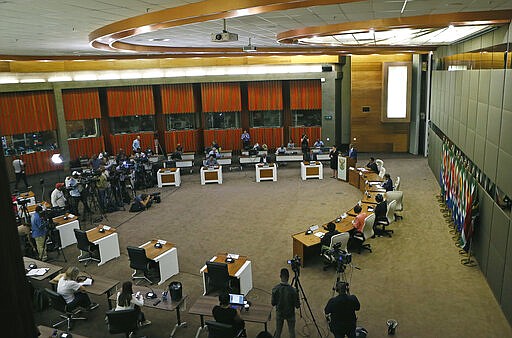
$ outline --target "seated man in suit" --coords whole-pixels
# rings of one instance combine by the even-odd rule
[[[329,222],[327,225],[327,231],[321,239],[321,250],[322,252],[329,249],[331,238],[335,235],[340,233],[336,230],[336,226],[334,222]]]
[[[393,183],[389,174],[385,174],[384,177],[385,181],[382,185],[382,186],[386,191],[392,191],[394,190],[393,185]]]
[[[278,155],[282,155],[286,154],[286,147],[283,145],[281,145],[278,149],[277,147],[275,154]]]
[[[229,302],[230,298],[228,293],[224,292],[218,295],[219,301],[219,305],[217,305],[212,309],[212,313],[214,318],[217,322],[233,326],[233,336],[235,336],[240,330],[244,329],[245,324],[241,317],[239,308],[235,309],[231,307]],[[242,335],[245,337],[247,335]]]
[[[263,154],[260,158],[260,163],[267,164],[272,163],[272,161],[271,157],[267,156],[267,154]]]
[[[218,162],[216,158],[212,155],[210,155],[206,161],[205,164],[205,166],[209,167],[218,166]]]
[[[374,209],[375,217],[374,229],[375,233],[376,233],[380,232],[376,229],[375,225],[380,221],[381,222],[387,222],[387,215],[386,217],[387,211],[387,203],[384,199],[382,194],[377,194],[375,198],[376,202],[378,203]]]
[[[376,173],[378,173],[379,172],[378,167],[376,163],[374,158],[372,157],[370,157],[370,160],[366,166],[367,168]]]

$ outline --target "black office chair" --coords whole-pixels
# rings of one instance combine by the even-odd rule
[[[214,292],[222,293],[221,292],[231,292],[230,278],[227,264],[225,263],[207,261],[206,264],[208,272],[206,276],[207,280],[206,287],[207,291],[206,294],[211,294]]]
[[[67,330],[71,332],[73,321],[78,320],[85,320],[86,318],[77,316],[81,313],[81,308],[69,309],[63,297],[59,294],[54,291],[49,289],[45,289],[45,291],[48,296],[50,300],[50,304],[52,308],[60,312],[61,312],[60,317],[65,318],[59,322],[52,325],[54,328],[67,321]]]
[[[85,266],[90,261],[95,261],[100,262],[99,255],[99,246],[94,244],[90,242],[85,231],[78,229],[74,229],[75,236],[77,241],[77,247],[83,252],[87,252],[89,255],[86,257],[79,256],[78,259],[79,262],[84,262]]]
[[[106,312],[106,314],[108,325],[109,333],[113,334],[117,334],[124,333],[127,338],[129,338],[130,334],[138,329],[138,316],[139,312],[135,309],[130,309],[126,310],[117,310],[119,311],[111,310]]]
[[[132,279],[143,279],[147,281],[151,284],[154,284],[150,278],[155,275],[159,275],[159,271],[154,272],[150,274],[151,270],[155,270],[158,269],[158,264],[147,258],[145,250],[143,248],[131,246],[128,246],[127,249],[129,257],[130,263],[130,268],[135,269],[132,275]],[[136,275],[138,271],[142,271],[144,275],[140,276]]]
[[[234,329],[232,325],[225,324],[214,321],[205,321],[205,323],[208,328],[208,338],[238,338],[243,336],[244,330],[242,329],[234,333]]]

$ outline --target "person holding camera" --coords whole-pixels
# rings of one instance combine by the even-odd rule
[[[44,247],[45,245],[45,239],[47,231],[46,221],[44,219],[41,215],[43,209],[39,204],[35,209],[35,213],[32,215],[31,222],[32,238],[35,240],[39,258],[40,260],[45,261],[47,260],[47,253]]]
[[[133,292],[132,285],[132,281],[127,281],[122,284],[122,291],[117,293],[117,305],[115,311],[134,309],[135,308],[138,313],[138,326],[141,327],[146,326],[151,324],[151,321],[145,319],[144,313],[141,310],[144,304],[143,296],[139,293],[135,294]]]
[[[272,289],[272,295],[271,304],[276,307],[276,330],[274,336],[276,338],[280,338],[284,322],[285,319],[287,321],[288,329],[290,338],[295,338],[295,308],[299,308],[300,306],[299,296],[297,290],[288,283],[289,277],[289,273],[288,269],[284,268],[280,272],[280,276],[281,282]]]
[[[336,338],[343,338],[346,336],[349,338],[356,338],[356,324],[357,318],[355,312],[360,309],[360,305],[359,301],[355,295],[349,295],[349,284],[339,280],[336,285],[336,289],[338,295],[330,299],[325,307],[324,312],[328,319],[330,329]]]
[[[104,166],[100,166],[100,171],[101,173],[96,184],[96,186],[98,189],[99,202],[101,209],[105,212],[108,206],[107,195],[111,187],[111,185],[108,179],[109,178],[108,173],[105,168]]]
[[[84,212],[90,212],[90,209],[86,201],[81,194],[80,190],[79,181],[80,173],[74,170],[71,176],[66,177],[65,182],[66,189],[69,191],[70,197],[70,211],[74,214],[78,216],[80,215],[79,210],[79,202],[82,201],[84,208]]]

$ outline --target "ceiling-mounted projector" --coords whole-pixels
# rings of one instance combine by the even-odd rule
[[[238,41],[238,34],[232,33],[225,31],[224,31],[220,33],[212,33],[211,36],[211,41],[214,42],[225,42]]]

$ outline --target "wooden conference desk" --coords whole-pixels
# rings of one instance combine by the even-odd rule
[[[315,161],[307,162],[303,161],[302,163],[301,161],[301,176],[302,180],[310,179],[313,178],[317,178],[321,180],[323,179],[323,166],[321,162],[313,162]]]
[[[252,289],[252,264],[250,260],[245,256],[240,256],[232,263],[226,263],[228,267],[229,276],[233,279],[237,280],[239,284],[239,293],[245,295]],[[207,286],[206,279],[208,272],[205,264],[200,271],[203,277],[203,286],[204,290],[203,295],[207,295]],[[209,260],[213,262],[225,263],[228,254],[224,253],[220,253]]]
[[[321,239],[314,234],[318,232],[326,233],[327,231],[322,227],[327,225],[327,223],[322,226],[319,226],[319,229],[314,233],[307,235],[306,236],[305,231],[292,235],[293,243],[293,256],[299,256],[301,259],[301,266],[304,267],[304,262],[307,257],[315,254],[320,255],[320,247]],[[353,228],[352,221],[356,218],[347,214],[347,217],[340,220],[340,222],[336,223],[336,230],[340,232],[347,232]]]
[[[207,183],[215,183],[222,184],[222,166],[217,166],[213,167],[201,167],[200,171],[201,179],[201,185],[205,185]]]
[[[169,290],[151,288],[134,284],[132,287],[134,293],[140,292],[141,295],[145,295],[146,293],[150,291],[157,295],[157,298],[152,299],[148,299],[144,296],[144,307],[149,308],[165,311],[176,311],[177,322],[174,327],[169,337],[173,337],[178,327],[186,327],[187,323],[181,321],[181,317],[180,308],[184,305],[183,307],[186,307],[186,300],[190,297],[184,293],[179,301],[172,301],[169,293],[167,300],[163,300],[162,297],[163,292]],[[112,294],[109,298],[109,302],[113,301],[117,301],[117,294]],[[158,304],[155,303],[159,300]]]
[[[179,268],[177,254],[177,249],[174,244],[165,241],[159,240],[151,240],[141,245],[140,247],[145,249],[146,254],[147,258],[151,259],[159,264],[160,278],[158,285],[160,285],[168,279],[173,276],[179,273]],[[159,241],[163,246],[160,248],[155,248],[155,244]]]
[[[77,242],[74,232],[74,229],[80,229],[78,217],[72,214],[67,213],[61,216],[55,217],[52,220],[55,225],[55,227],[59,232],[60,240],[61,244],[61,248],[64,248]]]
[[[255,164],[256,172],[256,182],[260,182],[263,180],[277,181],[277,167],[278,166],[273,163],[267,164],[267,165],[260,163],[259,164]]]
[[[85,292],[95,295],[106,295],[109,307],[109,309],[113,309],[111,297],[118,284],[120,283],[119,281],[92,274],[85,272],[80,272],[79,276],[87,277],[93,279],[93,283],[90,285],[84,285]],[[60,274],[53,278],[50,282],[50,284],[57,285],[59,280],[65,274]]]
[[[218,297],[204,296],[200,296],[188,312],[191,314],[200,315],[201,324],[198,329],[195,338],[199,337],[201,330],[205,328],[204,317],[213,317],[212,313],[213,307],[219,304]],[[272,306],[268,304],[262,304],[252,303],[249,310],[241,309],[241,317],[244,321],[249,322],[262,323],[265,327],[265,331],[267,331],[267,322],[271,319]]]
[[[60,266],[55,265],[35,259],[27,257],[23,257],[24,265],[26,271],[30,269],[27,267],[31,264],[36,264],[38,269],[39,268],[44,268],[49,269],[43,275],[37,276],[27,276],[33,280],[42,281],[52,278],[62,270],[62,267]]]
[[[104,225],[100,225],[96,227],[87,231],[87,236],[89,241],[94,244],[99,246],[100,260],[98,266],[105,264],[109,260],[119,257],[120,255],[118,236],[115,228],[109,227],[110,229],[100,232],[99,230],[104,227]]]
[[[67,333],[67,331],[64,331],[53,328],[52,328],[46,326],[40,325],[36,328],[38,328],[40,335],[41,338],[56,337],[61,337],[62,332],[63,333]],[[72,337],[75,338],[88,338],[85,336],[79,335],[73,332]],[[58,332],[56,336],[53,335],[54,332]]]
[[[374,212],[374,209],[376,205],[372,203],[361,203],[361,208],[362,208],[361,212],[365,213],[368,215],[369,215]],[[355,206],[348,211],[346,213],[350,216],[356,217],[357,215],[357,214],[354,210]]]
[[[157,175],[157,179],[158,187],[160,188],[164,186],[174,186],[178,187],[181,185],[181,181],[180,168],[163,168],[158,170]]]

